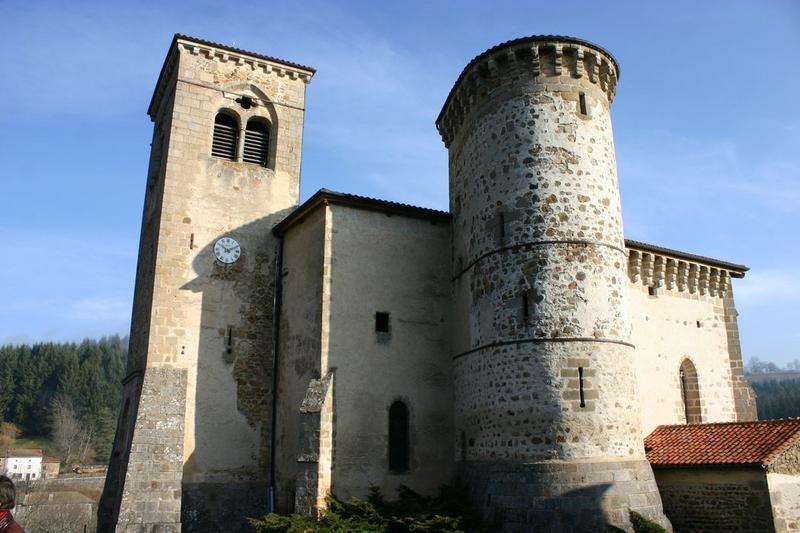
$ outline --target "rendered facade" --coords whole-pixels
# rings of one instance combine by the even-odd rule
[[[613,56],[596,45],[570,37],[536,36],[503,43],[474,58],[459,76],[436,122],[450,158],[450,210],[444,212],[323,190],[298,207],[305,90],[315,71],[309,67],[177,34],[172,43],[148,111],[155,125],[143,218],[128,371],[121,414],[99,516],[100,530],[137,531],[239,531],[246,516],[261,516],[269,510],[315,513],[330,492],[340,497],[363,496],[374,485],[390,497],[401,483],[426,494],[457,476],[469,483],[472,498],[488,517],[500,519],[507,531],[585,530],[612,524],[628,530],[630,508],[668,526],[642,439],[659,424],[755,420],[755,399],[743,376],[731,279],[744,277],[744,266],[624,239],[610,113],[620,70]]]

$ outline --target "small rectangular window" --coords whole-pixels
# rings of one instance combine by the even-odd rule
[[[523,294],[522,297],[522,310],[523,318],[526,322],[528,320],[530,315],[529,304],[529,300],[527,294]]]
[[[587,115],[587,107],[585,95],[584,93],[579,93],[579,101],[580,113],[584,115]]]
[[[389,333],[389,313],[385,312],[375,312],[375,331],[379,333]]]
[[[657,296],[657,288],[653,286],[649,286],[648,289],[648,294],[653,297]]]
[[[586,407],[585,400],[584,392],[584,388],[583,367],[578,367],[579,377],[579,387],[580,403],[580,407],[582,408]]]
[[[498,217],[499,221],[499,229],[500,245],[504,244],[505,240],[505,216],[503,212],[500,212]]]

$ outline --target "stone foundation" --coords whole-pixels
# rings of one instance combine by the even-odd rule
[[[612,525],[630,532],[629,510],[633,510],[659,523],[671,531],[670,523],[663,516],[658,490],[649,463],[644,460],[622,461],[522,463],[464,462],[459,465],[459,477],[468,486],[471,497],[487,520],[502,523],[502,532],[549,532],[608,531],[607,526]]]
[[[267,514],[268,502],[268,483],[264,481],[251,481],[247,482],[201,483],[184,483],[181,510],[182,533],[203,533],[212,531],[222,533],[229,533],[251,531],[246,518],[260,518]]]

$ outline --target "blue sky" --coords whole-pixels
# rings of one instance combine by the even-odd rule
[[[0,40],[5,60],[0,93],[7,107],[0,116],[0,237],[5,258],[0,262],[0,343],[74,339],[128,331],[151,126],[145,110],[173,33],[179,32],[315,66],[318,72],[308,89],[302,185],[303,200],[322,187],[447,210],[447,160],[433,123],[455,78],[472,57],[501,41],[532,34],[567,34],[593,41],[613,52],[621,66],[621,78],[613,113],[626,237],[749,265],[752,272],[735,283],[744,355],[783,363],[800,357],[800,97],[800,1],[542,2],[319,2],[309,1],[81,2],[0,0]]]

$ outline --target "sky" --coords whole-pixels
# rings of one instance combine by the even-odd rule
[[[746,278],[734,282],[744,356],[783,364],[800,357],[800,57],[800,3],[795,0],[627,2],[406,1],[401,2],[229,1],[112,2],[0,0],[0,46],[4,55],[0,99],[7,104],[0,116],[0,233],[0,344],[76,339],[128,332],[152,123],[145,112],[173,34],[178,32],[313,66],[318,70],[307,91],[301,201],[323,188],[447,210],[447,154],[433,123],[456,77],[471,58],[502,41],[534,34],[570,35],[595,42],[613,53],[620,65],[620,81],[612,110],[626,237],[750,266]]]

